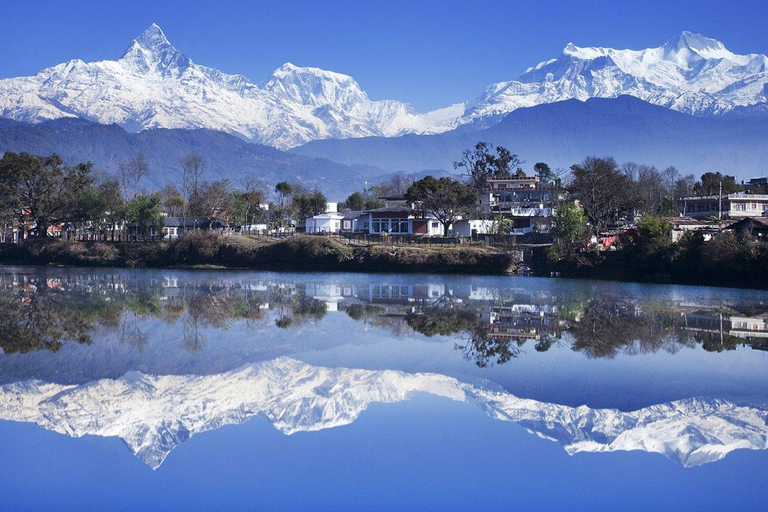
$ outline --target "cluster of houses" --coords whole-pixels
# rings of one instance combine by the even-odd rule
[[[510,233],[522,234],[534,231],[547,232],[551,226],[552,216],[560,192],[553,187],[541,184],[539,177],[509,177],[511,178],[489,180],[478,201],[478,207],[481,219],[461,219],[453,223],[448,230],[450,236],[461,237],[491,233],[499,218],[507,219]],[[414,204],[407,201],[404,196],[379,197],[384,203],[385,207],[363,211],[338,211],[334,203],[330,203],[329,211],[307,218],[305,222],[306,231],[310,233],[350,233],[434,236],[444,236],[444,229],[438,219],[431,214],[420,209]]]
[[[564,197],[563,189],[542,183],[538,177],[523,176],[489,180],[478,201],[478,219],[460,219],[449,227],[449,236],[465,237],[497,231],[499,218],[506,221],[505,231],[512,234],[549,233],[555,208]],[[670,235],[675,242],[688,231],[702,231],[705,236],[723,229],[746,231],[757,236],[768,236],[768,182],[768,178],[757,178],[743,184],[744,192],[715,196],[695,196],[679,198],[682,215],[667,219],[672,227]],[[306,219],[306,230],[310,233],[350,233],[435,236],[442,236],[444,232],[441,223],[432,215],[407,202],[403,196],[382,197],[386,207],[364,211],[337,211],[333,202],[329,211]],[[632,231],[632,222],[595,236],[591,242],[600,250],[609,250],[616,247],[622,236]]]
[[[449,226],[448,233],[450,237],[467,237],[499,232],[499,222],[504,221],[504,232],[519,235],[530,233],[549,233],[555,208],[564,197],[564,191],[558,187],[541,182],[538,177],[517,176],[501,179],[490,179],[481,193],[473,219],[459,219]],[[710,196],[694,196],[679,198],[681,216],[669,218],[672,240],[676,241],[688,231],[712,232],[723,229],[745,230],[758,236],[768,235],[768,178],[755,178],[743,184],[743,192]],[[385,207],[361,211],[339,210],[336,203],[330,202],[326,212],[303,219],[306,233],[336,234],[401,235],[432,237],[445,235],[443,225],[435,216],[408,202],[404,196],[380,197]],[[233,227],[221,218],[166,217],[163,228],[152,231],[151,236],[168,240],[176,238],[191,230],[215,230],[221,233],[232,231]],[[599,249],[613,249],[622,236],[633,228],[630,223],[594,237],[593,242]],[[17,223],[3,227],[0,237],[5,242],[17,242],[26,237],[34,235],[34,226],[24,226]],[[260,233],[268,230],[267,224],[256,224],[236,228],[245,233]],[[49,227],[49,236],[66,236],[60,224]]]

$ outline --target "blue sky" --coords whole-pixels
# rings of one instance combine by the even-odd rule
[[[258,83],[287,60],[298,65],[319,67],[353,75],[373,99],[393,98],[412,103],[420,111],[474,98],[490,83],[513,79],[529,66],[557,55],[567,43],[630,48],[657,46],[685,29],[722,40],[730,50],[740,53],[768,53],[768,2],[762,1],[598,1],[573,2],[511,1],[292,1],[158,1],[133,0],[129,2],[4,0],[2,9],[3,29],[0,33],[0,78],[32,74],[45,67],[77,57],[87,61],[118,58],[132,40],[154,21],[161,26],[172,43],[196,62],[246,76]]]

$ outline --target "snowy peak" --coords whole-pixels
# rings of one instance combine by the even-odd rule
[[[330,105],[340,109],[350,109],[365,103],[369,101],[367,96],[361,89],[356,81],[350,76],[313,67],[300,67],[288,62],[276,70],[268,81],[263,84],[264,89],[273,93],[280,99],[314,107]]]
[[[153,22],[139,37],[134,40],[134,44],[138,45],[147,50],[153,52],[161,52],[165,50],[171,49],[175,50],[160,27]]]
[[[179,73],[191,65],[191,60],[175,48],[168,40],[159,26],[153,23],[150,27],[145,30],[139,37],[134,40],[119,61],[133,70],[142,73],[156,72],[163,73],[175,72]]]
[[[683,31],[682,33],[666,42],[662,47],[666,52],[673,53],[681,51],[687,51],[694,52],[703,57],[712,56],[716,54],[726,53],[732,55],[725,47],[722,42],[699,34],[687,31]]]

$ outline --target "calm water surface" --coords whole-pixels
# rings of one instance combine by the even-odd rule
[[[49,269],[0,268],[0,510],[696,510],[768,510],[768,293],[760,291],[527,278]]]

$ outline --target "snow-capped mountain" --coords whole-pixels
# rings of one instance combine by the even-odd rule
[[[195,63],[171,44],[158,26],[154,24],[136,38],[119,60],[88,63],[75,60],[42,70],[34,76],[0,80],[0,116],[22,121],[35,122],[64,117],[79,117],[105,124],[116,123],[133,132],[154,128],[209,128],[237,135],[245,139],[282,148],[292,147],[313,140],[332,137],[345,138],[377,135],[390,136],[405,133],[430,133],[453,121],[463,107],[450,108],[424,115],[415,113],[408,105],[394,101],[371,101],[351,77],[314,68],[301,68],[287,63],[259,88],[242,75],[231,75]]]
[[[352,77],[311,67],[300,67],[287,63],[258,85],[241,75],[231,75],[193,62],[169,42],[160,28],[154,24],[138,37],[119,60],[88,63],[76,59],[41,71],[32,76],[0,80],[0,116],[33,123],[63,117],[80,117],[103,124],[116,123],[132,132],[156,128],[207,128],[226,132],[248,140],[286,149],[319,139],[442,133],[463,125],[485,127],[518,108],[572,99],[607,98],[630,95],[651,103],[695,115],[719,115],[737,109],[765,106],[768,99],[768,57],[759,54],[739,55],[728,51],[721,42],[686,31],[659,47],[642,50],[625,50],[567,45],[560,56],[532,67],[516,80],[491,85],[477,99],[426,113],[417,113],[410,105],[394,100],[372,101]]]
[[[371,403],[394,403],[408,399],[419,392],[478,405],[495,419],[517,423],[540,437],[562,443],[568,453],[639,450],[660,453],[688,467],[719,460],[735,449],[768,450],[768,413],[765,407],[737,404],[726,400],[688,399],[649,407],[632,412],[565,406],[518,398],[490,383],[467,383],[439,374],[315,367],[287,357],[249,365],[228,372],[206,376],[152,376],[133,371],[118,379],[104,379],[81,385],[52,384],[34,380],[0,386],[0,419],[34,423],[46,429],[75,437],[86,435],[120,437],[140,459],[153,468],[159,467],[170,452],[193,435],[229,424],[239,424],[256,415],[264,417],[285,434],[331,428],[352,423]]]
[[[476,102],[468,107],[459,123],[464,123],[490,116],[499,116],[519,108],[572,99],[584,100],[595,97],[614,98],[623,95],[630,95],[651,103],[694,115],[716,115],[728,112],[735,108],[764,104],[768,99],[768,56],[760,54],[740,55],[731,52],[719,41],[689,32],[684,32],[659,47],[642,50],[622,50],[594,47],[579,47],[570,42],[559,57],[542,62],[530,68],[516,80],[494,84],[487,89]]]

